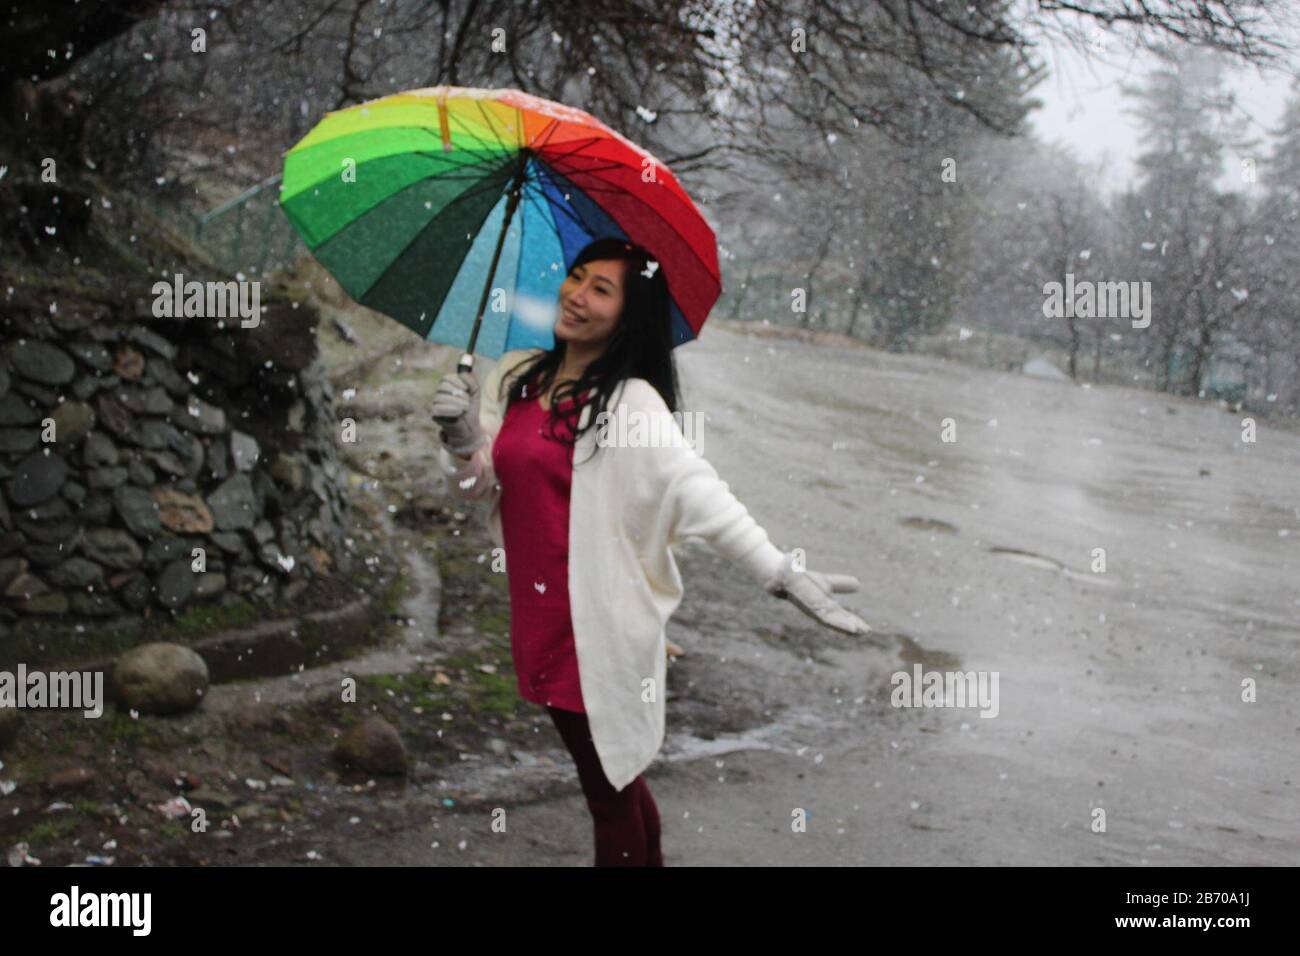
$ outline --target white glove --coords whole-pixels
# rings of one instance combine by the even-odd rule
[[[487,441],[480,423],[480,387],[473,370],[466,372],[450,373],[444,376],[436,388],[433,401],[433,417],[440,427],[442,444],[452,453],[467,458]]]
[[[809,570],[797,571],[793,568],[794,552],[786,552],[785,560],[775,576],[766,583],[766,590],[778,598],[787,599],[803,612],[824,626],[849,635],[867,634],[871,629],[863,620],[837,603],[829,594],[858,591],[860,582],[851,575],[818,573]]]

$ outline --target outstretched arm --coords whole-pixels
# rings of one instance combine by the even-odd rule
[[[870,630],[869,626],[830,597],[831,592],[857,591],[858,581],[847,575],[825,575],[805,570],[792,553],[778,549],[710,463],[691,447],[663,400],[649,383],[638,380],[634,400],[642,411],[657,420],[649,434],[672,438],[648,450],[645,472],[652,484],[651,492],[660,497],[669,545],[684,538],[697,537],[745,569],[772,595],[789,600],[820,623],[843,633],[860,634]]]

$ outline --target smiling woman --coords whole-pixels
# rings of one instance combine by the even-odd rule
[[[830,577],[807,573],[774,544],[713,469],[687,442],[674,418],[678,403],[668,279],[649,252],[621,238],[604,238],[587,245],[574,260],[559,290],[554,348],[506,352],[480,388],[472,373],[449,376],[438,386],[434,415],[445,424],[442,466],[454,495],[491,502],[488,522],[493,541],[505,550],[511,611],[511,643],[520,696],[546,707],[575,764],[594,824],[596,865],[661,866],[658,811],[643,774],[662,744],[665,729],[666,625],[684,593],[670,545],[685,538],[701,538],[747,571],[774,596],[786,597],[821,623],[845,633],[865,633],[867,625],[828,597],[829,590],[853,590]],[[627,434],[629,422],[658,422],[669,441],[597,440]]]

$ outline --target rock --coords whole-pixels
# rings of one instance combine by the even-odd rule
[[[144,563],[146,567],[159,567],[167,562],[189,557],[191,545],[183,538],[168,534],[163,534],[151,541],[146,551]]]
[[[155,582],[155,592],[158,603],[165,608],[172,609],[182,606],[191,596],[194,590],[196,573],[191,570],[189,559],[180,559],[169,562],[162,570]]]
[[[111,497],[101,492],[88,496],[79,513],[79,517],[89,526],[106,525],[109,521],[113,512]]]
[[[0,558],[0,591],[7,587],[14,579],[27,571],[28,565],[27,561],[20,557],[12,556],[10,557]]]
[[[312,545],[307,551],[307,563],[317,575],[328,575],[334,560],[325,549]]]
[[[216,543],[221,550],[229,554],[237,554],[244,549],[243,541],[239,534],[235,532],[213,532],[209,536],[214,543]]]
[[[157,356],[149,356],[146,361],[146,373],[148,378],[160,385],[174,397],[183,397],[189,393],[191,386],[187,378],[177,372],[170,363]]]
[[[24,599],[43,594],[49,593],[50,589],[46,583],[39,577],[26,571],[13,577],[5,587],[4,597],[14,599]]]
[[[72,392],[77,399],[88,400],[99,390],[115,386],[120,380],[117,376],[107,375],[107,376],[97,373],[93,376],[80,376],[73,381]]]
[[[257,519],[257,504],[252,485],[247,473],[239,473],[224,482],[206,498],[217,530],[239,530],[252,528]]]
[[[62,349],[46,342],[29,340],[20,343],[13,348],[10,361],[11,366],[17,374],[31,380],[50,385],[62,385],[71,381],[77,369],[72,358]]]
[[[180,428],[202,434],[218,434],[226,430],[226,418],[224,410],[191,395],[184,406],[174,404],[168,415],[168,421]]]
[[[0,749],[5,749],[15,741],[20,728],[20,719],[18,707],[0,707]]]
[[[0,428],[0,453],[19,454],[31,451],[40,443],[40,433],[39,429]]]
[[[149,578],[141,572],[137,572],[125,576],[116,586],[110,578],[110,586],[115,586],[118,595],[126,605],[136,610],[141,610],[149,605],[153,591],[153,585]]]
[[[230,449],[234,467],[237,471],[244,472],[251,471],[258,462],[260,455],[260,450],[257,442],[253,437],[237,430],[232,430],[230,434]]]
[[[298,491],[304,487],[304,474],[302,462],[296,458],[283,454],[278,454],[271,464],[270,471],[272,477],[291,490]]]
[[[173,407],[173,403],[163,387],[142,388],[137,386],[121,386],[113,390],[113,397],[122,403],[129,411],[138,414],[166,415]]]
[[[128,345],[121,345],[114,356],[113,372],[125,380],[134,381],[140,378],[144,370],[144,359],[140,352]]]
[[[71,343],[66,347],[70,353],[88,367],[99,372],[107,372],[112,368],[113,360],[107,349],[102,344],[94,342],[86,343]]]
[[[180,476],[186,473],[185,465],[171,451],[147,451],[143,453],[145,459],[161,470],[173,476]]]
[[[1045,358],[1038,356],[1024,363],[1021,369],[1022,373],[1029,376],[1053,380],[1070,382],[1069,376],[1056,367]]]
[[[135,442],[139,441],[139,424],[130,411],[108,391],[100,391],[96,398],[96,406],[100,419],[107,431],[125,440]]]
[[[51,568],[64,562],[73,552],[76,546],[80,541],[80,529],[73,528],[66,542],[62,541],[48,544],[29,544],[24,548],[22,553],[34,564],[46,569]]]
[[[95,413],[89,404],[81,401],[66,401],[56,407],[50,417],[55,421],[55,436],[58,443],[74,446],[80,443],[95,426]]]
[[[379,717],[371,715],[365,718],[346,732],[339,740],[334,751],[334,758],[343,765],[378,774],[405,774],[407,767],[407,755],[399,734],[391,724]]]
[[[49,409],[58,403],[59,393],[52,388],[29,380],[20,379],[14,382],[13,389],[35,400],[39,407]]]
[[[68,476],[68,467],[62,456],[45,449],[28,457],[20,462],[8,484],[8,496],[11,503],[19,507],[25,507],[39,503],[56,495]]]
[[[112,489],[124,484],[128,480],[129,472],[126,467],[97,468],[85,473],[87,485],[92,489]]]
[[[95,772],[83,767],[78,767],[55,772],[46,777],[44,784],[47,791],[52,794],[59,794],[85,790],[96,780]]]
[[[267,572],[260,568],[247,565],[240,565],[232,570],[230,574],[229,587],[235,592],[241,594],[247,593],[262,585],[269,576]]]
[[[122,329],[116,325],[103,324],[94,326],[89,329],[89,335],[91,339],[103,343],[117,343],[123,340],[123,334]]]
[[[223,437],[218,435],[210,439],[210,443],[206,454],[206,458],[209,464],[209,475],[219,481],[225,480],[230,475],[229,460],[229,454],[226,442]]]
[[[159,512],[159,507],[149,492],[142,488],[131,485],[122,485],[113,492],[114,505],[123,522],[132,533],[140,537],[151,537],[160,531],[162,527]]]
[[[259,560],[270,569],[288,577],[297,562],[291,552],[284,552],[276,542],[269,542],[260,546],[257,551]]]
[[[142,326],[135,326],[127,333],[127,340],[139,345],[169,361],[175,358],[177,351],[176,346],[163,337]]]
[[[8,392],[10,385],[10,379],[7,372],[2,365],[0,367],[0,397],[4,396]]]
[[[74,556],[53,568],[46,575],[50,583],[58,587],[73,589],[82,589],[90,585],[100,583],[103,578],[103,569],[100,565],[79,556]]]
[[[123,614],[123,608],[110,595],[100,592],[79,591],[70,595],[68,599],[70,613],[90,617],[102,617],[117,616]]]
[[[76,332],[104,323],[110,318],[110,311],[107,305],[101,302],[82,300],[69,300],[64,298],[59,301],[59,307],[50,317],[51,323],[62,332]]]
[[[117,529],[99,528],[87,532],[82,542],[82,549],[88,558],[108,568],[124,570],[135,568],[140,564],[142,557],[141,549],[134,539],[127,532]]]
[[[156,476],[153,470],[139,457],[133,455],[128,462],[128,473],[129,481],[145,488],[151,488],[156,482]]]
[[[87,492],[86,487],[74,481],[67,481],[62,490],[62,494],[64,498],[74,505],[79,505],[85,500]]]
[[[32,535],[32,527],[20,522],[19,527],[31,541],[24,549],[24,554],[43,566],[48,566],[62,562],[71,556],[83,533],[74,518],[65,518],[48,521],[42,524],[39,535]]]
[[[40,416],[22,396],[15,392],[11,391],[0,398],[0,426],[25,425],[34,425],[40,420]]]
[[[60,592],[48,591],[41,594],[30,596],[13,604],[14,609],[25,614],[46,614],[54,616],[67,614],[69,609],[68,597]]]
[[[60,536],[56,534],[42,534],[42,530],[60,519],[72,516],[71,506],[60,497],[57,496],[40,504],[24,508],[16,514],[21,530],[43,541],[58,540]]]
[[[147,774],[139,768],[133,768],[126,773],[122,781],[127,791],[138,804],[151,807],[164,803],[173,796],[170,787],[163,787],[148,778]]]
[[[102,433],[92,431],[87,437],[82,451],[84,464],[88,467],[109,466],[118,464],[119,452],[116,446],[110,438]]]
[[[214,515],[202,498],[179,490],[157,486],[152,493],[154,499],[158,506],[162,525],[170,530],[182,533],[208,533],[214,529]]]
[[[252,529],[253,536],[258,545],[264,545],[273,540],[275,536],[275,531],[270,521],[263,520],[256,523]]]
[[[224,591],[227,585],[226,575],[212,570],[194,574],[195,582],[193,598],[197,600],[206,600]]]
[[[205,661],[193,649],[170,643],[151,643],[132,649],[117,662],[114,673],[114,681],[125,707],[152,714],[169,714],[186,712],[198,706],[209,685],[209,672]]]
[[[201,807],[208,810],[226,810],[236,805],[237,799],[227,791],[205,785],[193,790],[188,797],[192,807]]]
[[[189,441],[176,428],[164,421],[150,419],[139,423],[136,440],[142,447],[152,450],[170,449],[183,457],[189,457]]]

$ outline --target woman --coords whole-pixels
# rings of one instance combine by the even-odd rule
[[[666,624],[682,597],[682,584],[669,545],[687,537],[699,537],[746,569],[770,594],[789,599],[818,622],[846,634],[866,633],[868,625],[831,599],[830,592],[857,590],[856,578],[803,571],[794,554],[778,550],[709,464],[690,447],[672,414],[678,407],[667,281],[646,250],[617,238],[596,239],[579,253],[561,286],[554,348],[507,352],[480,387],[472,372],[445,377],[436,390],[433,413],[442,431],[441,465],[457,498],[489,501],[488,532],[505,553],[511,608],[512,653],[521,697],[546,707],[572,757],[594,822],[596,865],[662,866],[657,808],[641,773],[663,744]],[[638,418],[650,435],[673,436],[673,441],[617,443],[611,436],[629,436]]]

